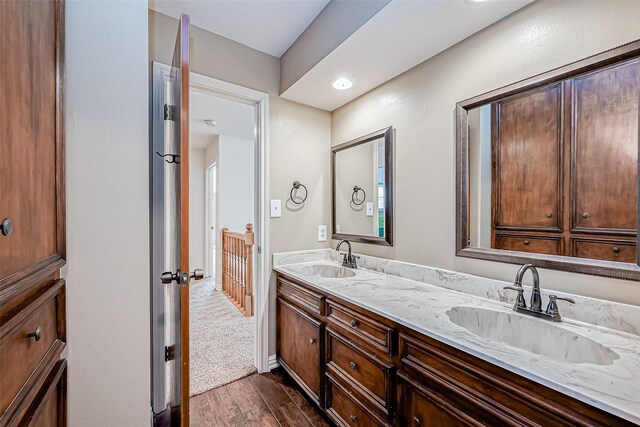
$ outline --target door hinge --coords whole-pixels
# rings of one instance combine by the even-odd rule
[[[257,246],[257,253],[259,254],[263,253],[262,252],[261,246]]]
[[[175,359],[175,346],[173,345],[169,346],[165,346],[165,361],[170,361]]]
[[[171,105],[165,104],[164,107],[164,120],[176,121],[175,120],[175,107]]]

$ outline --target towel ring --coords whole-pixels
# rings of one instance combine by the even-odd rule
[[[353,187],[352,199],[352,203],[358,206],[362,205],[366,199],[366,194],[365,190],[361,188],[356,185],[356,186]],[[360,191],[364,192],[363,193],[363,197],[359,204],[355,200],[355,198],[357,194]]]
[[[295,181],[290,192],[290,198],[292,202],[299,205],[304,203],[306,200],[308,195],[308,191],[305,185],[304,185],[297,181]],[[303,199],[300,201],[296,201],[293,194],[294,190],[298,190],[301,187],[303,187],[305,191],[305,195]]]

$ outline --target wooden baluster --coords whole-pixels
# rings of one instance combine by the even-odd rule
[[[227,245],[226,247],[227,233],[228,229],[224,228],[222,231],[222,237],[221,241],[222,245],[222,255],[221,260],[222,258],[221,275],[222,275],[221,280],[221,284],[223,293],[227,292],[226,291],[226,279],[227,257]]]

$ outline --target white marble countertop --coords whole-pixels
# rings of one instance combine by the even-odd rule
[[[298,254],[285,260],[287,253],[274,256],[274,270],[292,277],[327,293],[357,305],[451,346],[572,397],[640,425],[640,336],[630,333],[567,319],[554,325],[565,330],[591,339],[615,352],[618,358],[608,365],[563,362],[480,337],[453,323],[446,313],[453,307],[464,306],[502,311],[514,316],[523,316],[512,311],[512,304],[485,298],[427,283],[363,268],[355,269],[355,277],[334,279],[305,274],[304,267],[311,264],[341,265],[325,256],[302,256]]]

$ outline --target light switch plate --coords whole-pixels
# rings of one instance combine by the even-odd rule
[[[281,207],[281,200],[276,200],[272,199],[271,202],[271,217],[274,218],[280,217],[282,216]]]
[[[336,224],[336,233],[340,233],[341,231],[341,226],[340,224]]]
[[[327,241],[327,226],[325,225],[318,225],[318,241],[320,242]]]
[[[366,205],[366,216],[373,216],[374,212],[374,203],[372,202],[367,202]]]

